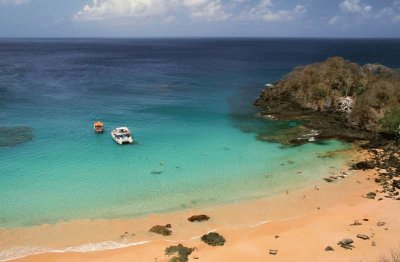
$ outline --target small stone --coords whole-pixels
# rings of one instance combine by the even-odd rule
[[[166,223],[165,228],[171,229],[172,227],[172,225],[171,224],[167,224]]]
[[[369,238],[370,237],[364,234],[357,234],[357,237],[364,240],[368,240]]]
[[[346,238],[342,240],[337,243],[337,245],[338,245],[345,249],[351,249],[355,247],[352,244],[355,242],[352,239]]]
[[[350,224],[350,226],[357,226],[362,225],[358,220],[354,220],[353,224]]]
[[[271,249],[269,251],[270,256],[271,255],[277,255],[278,251],[279,250]]]
[[[331,246],[327,246],[325,249],[325,251],[334,251],[334,250]]]
[[[378,223],[377,221],[377,226],[382,226],[386,225],[386,223],[381,221],[379,221]]]
[[[363,221],[369,221],[369,219],[368,218],[364,218]]]
[[[366,194],[366,198],[373,199],[375,199],[376,195],[376,193],[374,192],[370,192]]]

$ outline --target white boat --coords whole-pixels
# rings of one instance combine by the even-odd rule
[[[115,129],[111,132],[111,134],[112,138],[119,144],[129,144],[133,143],[133,139],[130,130],[126,127],[119,127]]]

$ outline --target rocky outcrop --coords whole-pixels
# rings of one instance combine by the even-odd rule
[[[373,167],[376,172],[377,177],[373,180],[383,188],[377,193],[373,192],[375,195],[379,194],[383,194],[383,197],[395,199],[395,200],[400,199],[400,149],[396,143],[386,143],[382,146],[378,143],[371,142],[363,146],[363,148],[368,150],[369,154],[371,155],[371,159],[368,161],[369,165]],[[372,199],[373,195],[374,194],[370,194]]]
[[[368,140],[373,138],[376,133],[393,133],[395,128],[400,124],[400,101],[395,97],[400,97],[400,72],[380,65],[369,65],[360,66],[339,57],[332,57],[323,62],[300,67],[295,69],[280,81],[264,90],[254,104],[260,108],[262,116],[269,116],[269,119],[301,119],[307,128],[321,131],[318,135],[319,139],[334,138],[349,140]]]

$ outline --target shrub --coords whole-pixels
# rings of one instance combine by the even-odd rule
[[[382,131],[385,132],[393,134],[397,134],[395,133],[399,132],[400,126],[400,107],[393,107],[386,111],[383,118],[382,118],[380,122],[382,127]]]

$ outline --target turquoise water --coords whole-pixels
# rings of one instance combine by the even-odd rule
[[[322,59],[330,55],[346,52],[346,45],[334,45],[328,41],[318,45],[313,39],[300,45],[285,40],[243,40],[122,40],[115,39],[91,40],[0,40],[0,126],[27,126],[33,129],[34,140],[15,146],[0,147],[0,227],[26,226],[85,218],[110,218],[131,217],[156,212],[211,205],[269,195],[306,184],[320,182],[322,177],[345,162],[345,157],[319,158],[319,154],[347,148],[346,144],[337,141],[286,148],[274,143],[261,142],[256,139],[257,128],[274,132],[297,125],[296,122],[273,122],[256,118],[257,110],[251,106],[265,83],[276,81],[296,65]],[[128,126],[134,132],[136,144],[120,146],[111,139],[110,131],[117,126]],[[92,123],[97,120],[105,121],[105,134],[93,134]],[[368,60],[368,49],[358,54],[358,61]],[[392,56],[382,57],[390,62]]]

